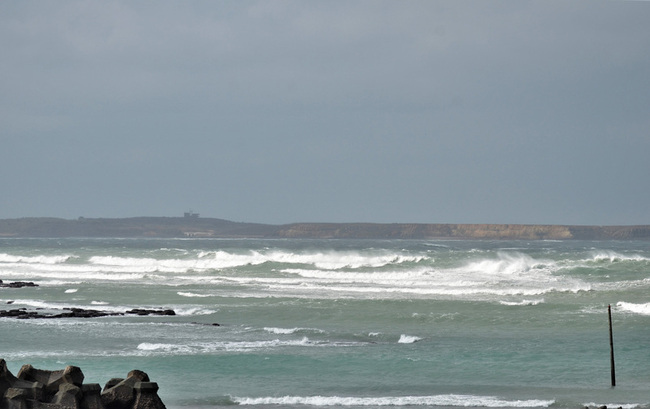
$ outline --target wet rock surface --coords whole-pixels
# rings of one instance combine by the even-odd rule
[[[38,285],[32,282],[26,282],[22,281],[5,283],[4,284],[3,280],[0,280],[0,288],[12,288],[33,287],[38,287]]]
[[[142,316],[147,315],[158,315],[171,316],[176,315],[174,310],[168,309],[161,310],[155,309],[134,309],[123,312],[114,312],[90,309],[74,308],[66,308],[54,311],[52,310],[47,311],[40,309],[29,310],[25,308],[16,308],[18,309],[0,310],[0,317],[23,319],[46,319],[69,318],[94,318],[110,316],[138,315]]]
[[[103,389],[97,384],[83,384],[84,376],[80,368],[73,366],[68,366],[63,369],[54,371],[37,369],[29,365],[24,365],[16,377],[8,370],[4,359],[0,359],[0,409],[167,409],[157,393],[158,389],[157,383],[150,381],[149,377],[145,372],[138,370],[131,371],[125,379],[115,378],[109,380]]]

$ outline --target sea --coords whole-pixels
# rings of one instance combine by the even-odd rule
[[[82,369],[86,383],[104,384],[111,378],[124,377],[133,369],[143,370],[160,387],[158,394],[169,409],[242,407],[275,409],[284,408],[574,408],[595,407],[650,408],[650,241],[545,241],[202,239],[0,238],[0,279],[6,282],[31,281],[38,287],[0,288],[0,308],[50,312],[73,307],[120,313],[134,308],[175,310],[176,316],[126,315],[89,318],[26,319],[0,318],[0,355],[15,376],[23,364],[53,371],[72,364]],[[612,378],[609,310],[612,324],[615,387]]]

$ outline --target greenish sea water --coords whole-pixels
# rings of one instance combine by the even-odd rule
[[[35,282],[39,287],[0,288],[0,309],[26,308],[47,311],[73,307],[119,312],[134,308],[173,308],[177,316],[120,316],[84,319],[0,319],[0,355],[14,374],[26,363],[42,369],[59,369],[67,365],[80,365],[88,382],[104,383],[133,369],[145,370],[160,387],[159,394],[168,408],[242,406],[265,408],[364,407],[527,407],[574,408],[597,405],[650,408],[650,242],[640,241],[441,241],[383,240],[63,239],[0,239],[0,280]],[[611,388],[607,307],[612,305],[617,385]]]

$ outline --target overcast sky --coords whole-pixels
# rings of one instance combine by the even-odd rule
[[[8,0],[0,3],[0,218],[47,216],[68,218],[89,217],[177,216],[191,209],[205,217],[276,224],[298,222],[530,223],[535,224],[650,224],[650,1],[496,1],[490,0],[408,1],[34,1]]]

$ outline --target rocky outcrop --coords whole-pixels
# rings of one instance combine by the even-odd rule
[[[4,283],[1,279],[0,281],[0,288],[12,288],[33,287],[37,287],[38,285],[32,282],[26,282],[20,281],[16,282]]]
[[[141,316],[148,315],[158,315],[171,316],[176,315],[174,310],[170,309],[159,310],[155,309],[134,309],[123,312],[114,312],[89,309],[73,308],[63,309],[56,313],[50,313],[39,310],[28,310],[25,308],[17,308],[19,309],[0,310],[0,317],[23,319],[46,319],[69,318],[94,318],[110,316],[137,315]]]
[[[176,315],[174,310],[170,309],[159,310],[151,309],[134,309],[126,311],[126,314],[143,315],[160,315],[171,316]]]
[[[83,384],[84,376],[80,368],[73,366],[68,366],[61,370],[54,371],[37,369],[29,365],[24,365],[16,377],[8,370],[4,359],[0,359],[0,409],[167,409],[157,393],[158,387],[156,382],[151,382],[147,374],[139,370],[130,371],[126,379],[110,379],[102,391],[99,384]]]

